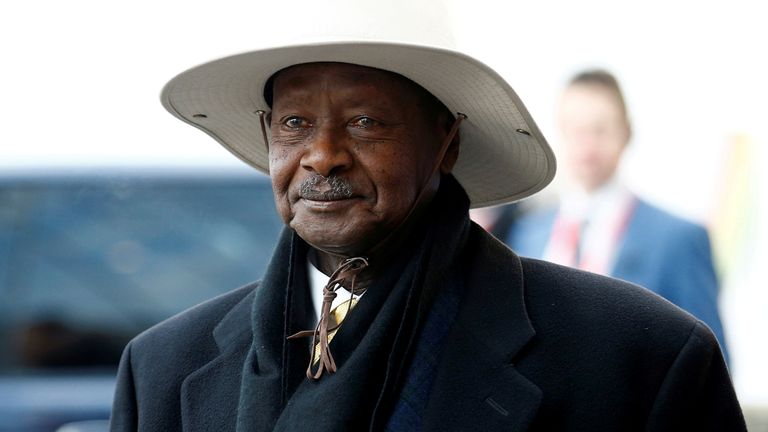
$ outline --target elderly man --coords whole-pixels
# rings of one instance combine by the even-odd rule
[[[194,68],[173,79],[163,91],[163,103],[174,115],[207,132],[240,158],[271,175],[277,208],[286,226],[263,280],[204,303],[146,331],[127,346],[121,363],[111,430],[184,431],[493,430],[744,430],[743,419],[715,338],[703,324],[647,291],[618,281],[538,261],[522,259],[468,220],[468,208],[514,201],[542,189],[555,174],[552,153],[519,99],[501,77],[480,62],[458,53],[420,46],[355,42],[283,47],[229,57]]]

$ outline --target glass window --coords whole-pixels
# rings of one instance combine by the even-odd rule
[[[34,174],[0,176],[0,393],[10,400],[24,385],[50,395],[58,382],[70,383],[63,388],[73,398],[78,388],[66,380],[102,382],[107,401],[91,402],[91,412],[99,412],[92,404],[109,407],[113,374],[125,343],[144,329],[195,304],[260,278],[270,257],[282,225],[275,212],[269,179],[259,174],[122,172],[79,175],[65,173],[48,175]],[[22,401],[0,400],[0,418],[12,418],[1,410]],[[85,416],[63,414],[60,418],[73,421]],[[24,410],[44,409],[27,406]]]

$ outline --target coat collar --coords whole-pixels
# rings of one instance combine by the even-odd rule
[[[525,307],[524,298],[524,280],[520,259],[512,251],[474,225],[470,272],[466,285],[468,291],[463,295],[461,307],[454,326],[445,343],[444,358],[432,389],[425,419],[425,430],[498,430],[523,431],[528,429],[538,410],[542,396],[541,390],[514,368],[514,361],[522,349],[535,335]]]

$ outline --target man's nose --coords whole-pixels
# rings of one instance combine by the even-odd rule
[[[305,169],[316,173],[325,177],[338,173],[347,169],[352,165],[352,156],[349,150],[343,133],[335,130],[331,127],[325,127],[323,128],[318,128],[311,138],[307,148],[301,159],[301,166]]]

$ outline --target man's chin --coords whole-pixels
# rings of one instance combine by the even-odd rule
[[[321,251],[348,257],[365,255],[366,250],[370,248],[369,242],[360,241],[368,237],[364,234],[354,235],[355,234],[343,235],[337,235],[335,231],[330,228],[322,232],[318,232],[313,230],[306,230],[299,228],[294,228],[298,235],[306,242],[314,248]]]

